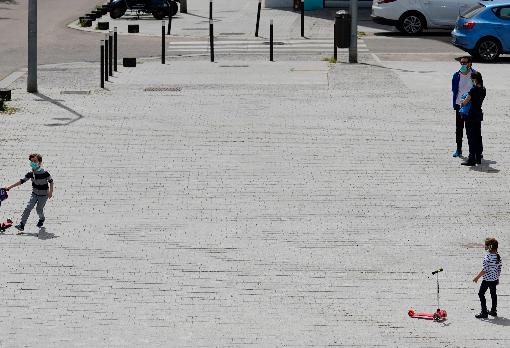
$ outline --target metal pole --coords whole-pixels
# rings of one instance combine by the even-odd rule
[[[109,81],[109,73],[108,75],[109,67],[108,69],[109,60],[108,55],[109,57],[109,52],[108,48],[109,42],[108,38],[109,36],[107,33],[105,36],[105,57],[104,62],[105,66],[104,77],[105,81]]]
[[[336,22],[334,25],[334,58],[336,64],[337,58],[337,37]]]
[[[301,0],[301,37],[304,37],[304,0]]]
[[[214,20],[210,19],[210,31],[210,46],[211,62],[214,62],[214,42],[213,25],[213,21]],[[211,3],[212,5],[212,0]]]
[[[28,65],[27,88],[27,92],[31,93],[35,93],[38,91],[37,78],[37,0],[29,0],[28,11]]]
[[[273,33],[274,35],[273,26],[273,21],[271,18],[270,23],[270,61],[274,61],[273,50]]]
[[[180,3],[180,12],[183,13],[187,13],[187,0],[181,0]]]
[[[161,50],[162,48],[161,55],[161,63],[164,64],[165,64],[165,28],[165,22],[163,19],[162,24],[162,37],[161,35],[162,41],[161,40],[162,44]]]
[[[108,71],[110,76],[113,76],[113,34],[110,30],[109,35],[109,42],[108,46],[109,56],[109,66]]]
[[[349,52],[349,63],[358,63],[357,40],[358,18],[358,0],[350,0],[351,23],[351,32]]]
[[[209,15],[209,19],[212,20],[213,18],[213,2],[214,1],[210,0],[210,5],[209,10],[210,8]]]
[[[104,57],[105,51],[104,40],[101,40],[100,51],[100,87],[103,88],[104,88]]]
[[[258,6],[257,17],[256,26],[255,37],[258,37],[259,29],[260,18],[261,10],[261,0],[258,1]]]
[[[118,38],[117,27],[114,27],[114,48],[113,52],[114,56],[114,71],[117,72],[117,42]]]

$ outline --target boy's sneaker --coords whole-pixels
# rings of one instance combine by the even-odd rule
[[[488,312],[489,315],[495,317],[497,317],[497,311],[493,310],[492,310]]]
[[[453,157],[460,157],[462,156],[462,152],[461,150],[457,150],[453,153]]]
[[[40,228],[43,227],[44,223],[45,220],[39,220],[36,226]]]
[[[483,312],[483,311],[479,313],[480,314],[475,315],[475,318],[481,319],[486,318],[488,318],[488,312]]]
[[[24,229],[24,225],[23,223],[20,223],[14,227],[19,231],[18,234],[19,234],[23,233]]]

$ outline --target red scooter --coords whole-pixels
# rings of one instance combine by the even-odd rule
[[[447,316],[447,312],[444,310],[440,309],[439,300],[439,273],[443,271],[443,269],[441,268],[431,273],[433,274],[431,275],[436,275],[437,283],[437,308],[436,312],[432,313],[428,313],[424,312],[420,313],[417,313],[413,308],[409,309],[408,313],[409,317],[413,318],[429,320],[433,320],[437,322],[440,322],[446,320]]]

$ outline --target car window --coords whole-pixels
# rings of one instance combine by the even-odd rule
[[[485,5],[478,3],[461,14],[461,17],[466,18],[471,18],[473,17],[484,10],[485,9]]]
[[[507,20],[510,20],[510,7],[504,7],[500,8],[497,8],[497,10],[495,13],[499,18]]]

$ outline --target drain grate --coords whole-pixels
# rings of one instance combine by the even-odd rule
[[[144,91],[147,92],[162,92],[167,91],[174,92],[178,92],[182,90],[182,87],[167,87],[162,86],[158,87],[148,87],[144,88]]]

